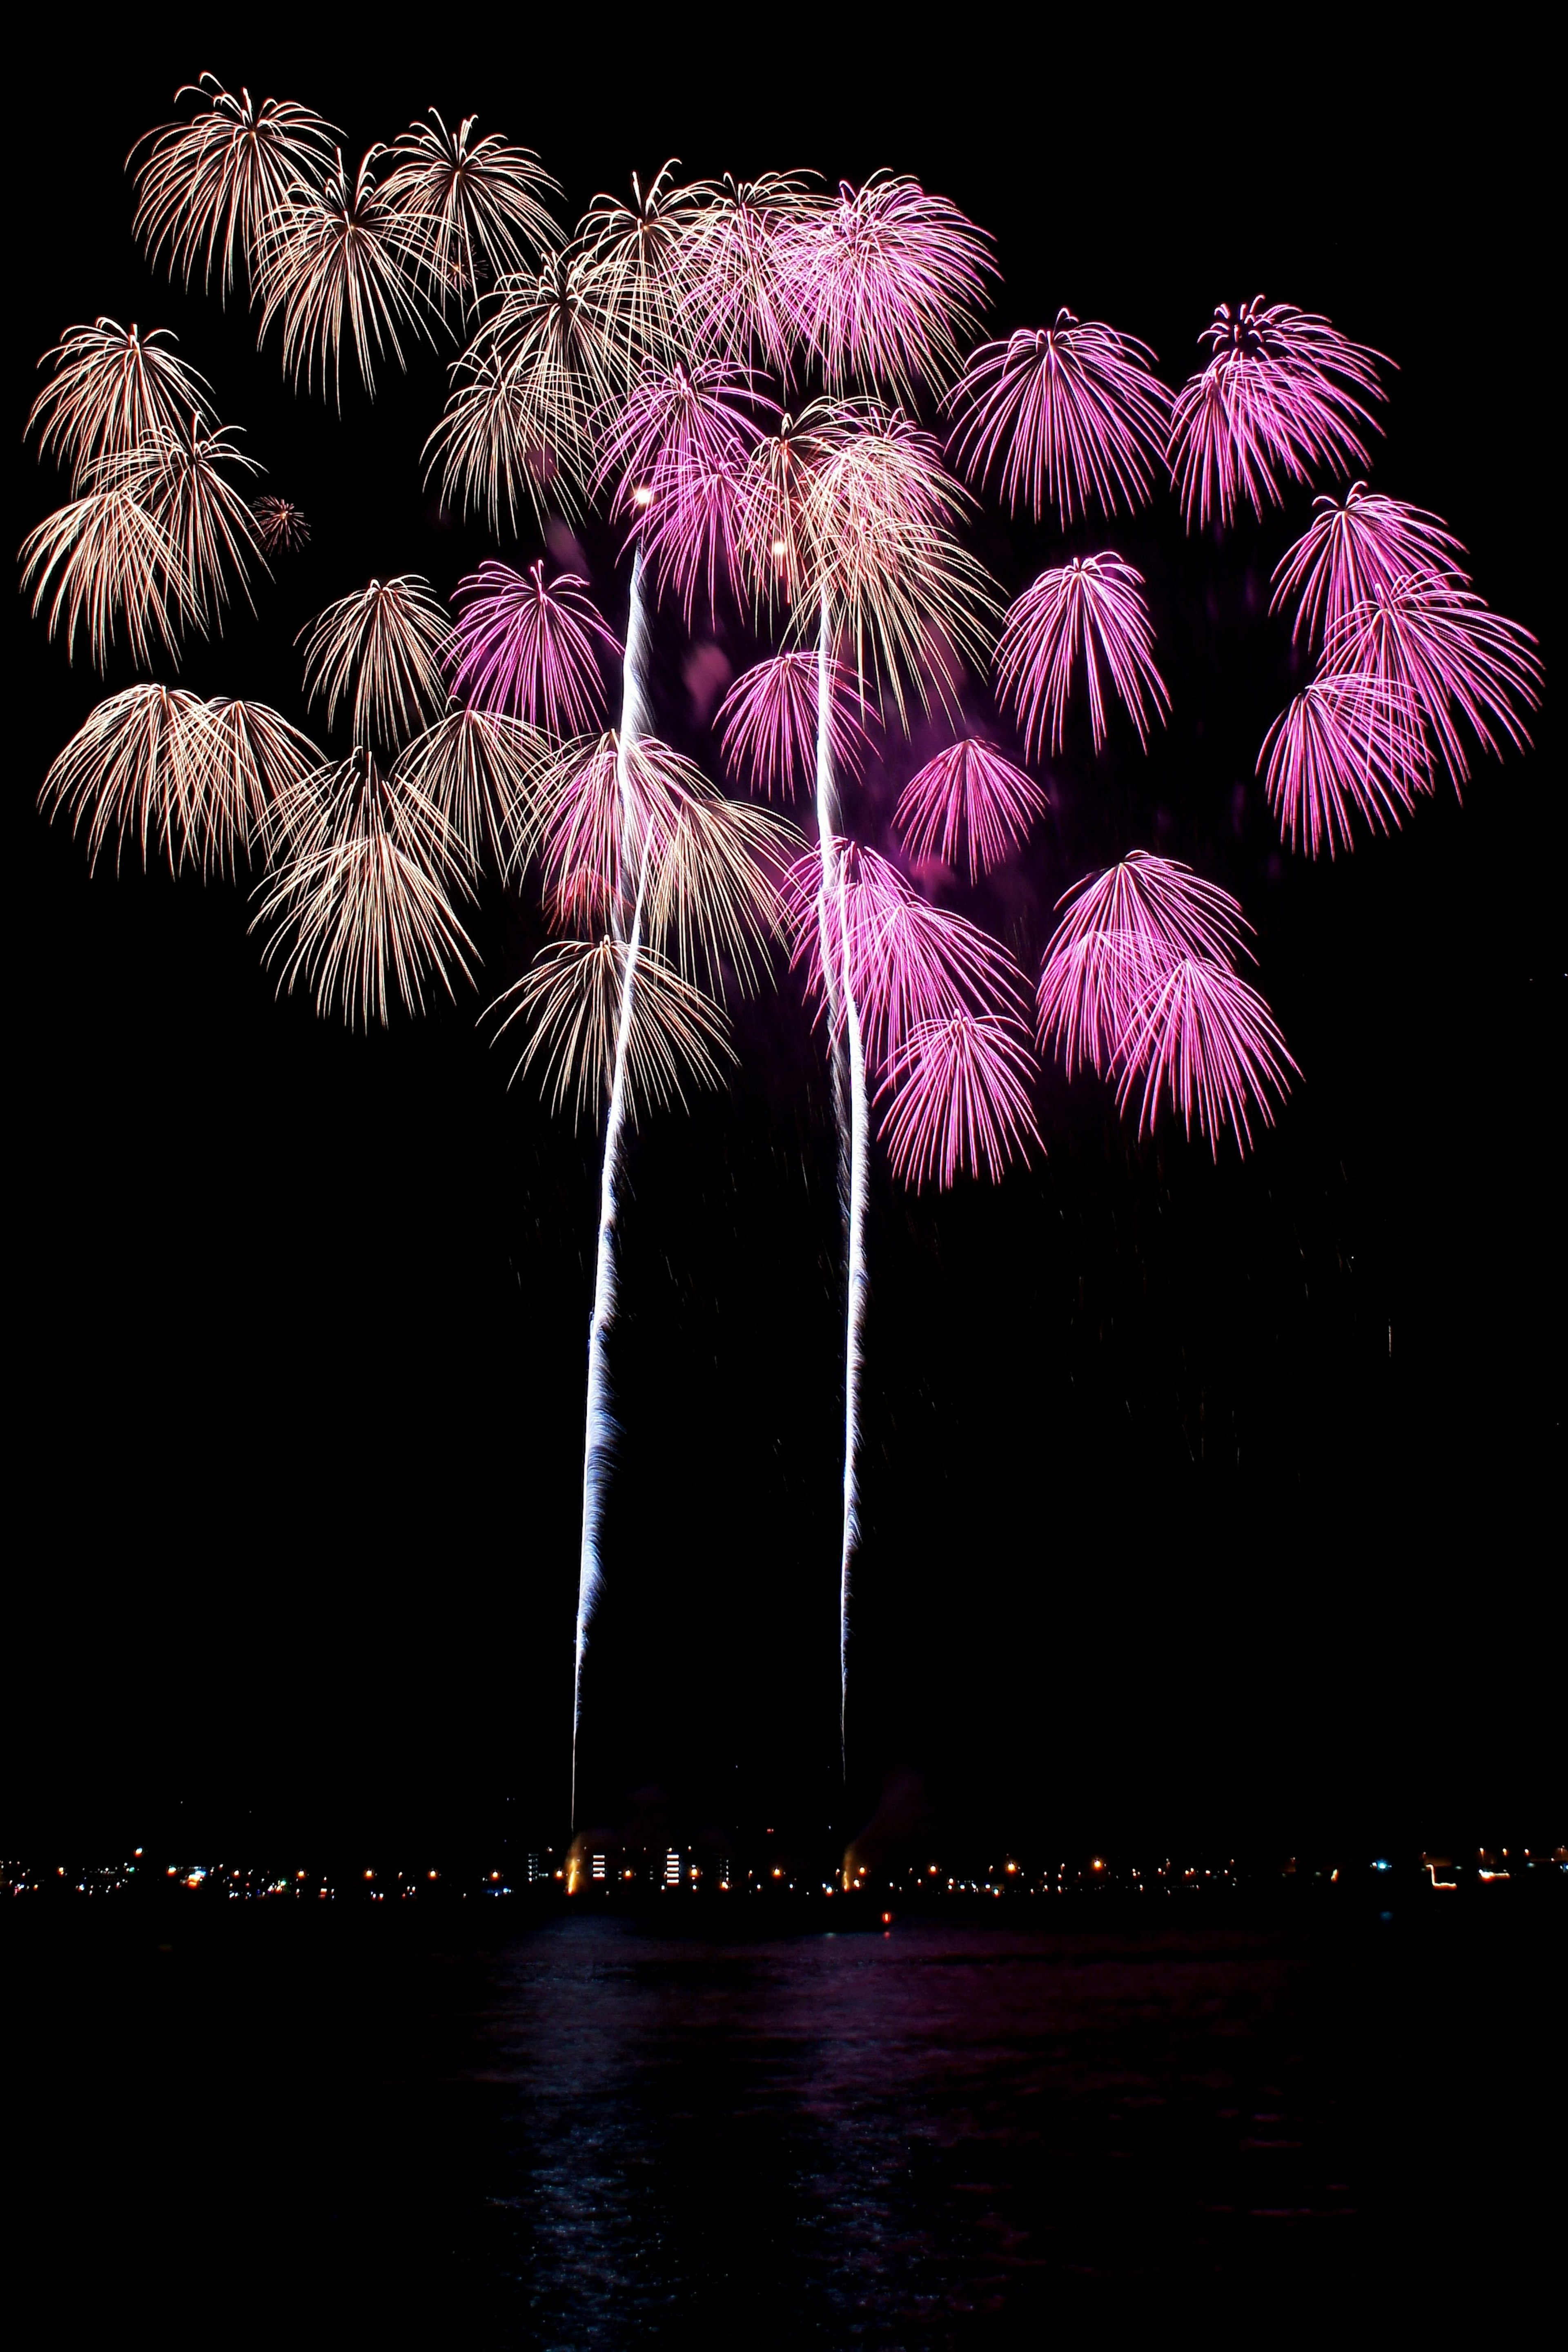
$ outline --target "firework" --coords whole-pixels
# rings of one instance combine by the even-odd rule
[[[1114,553],[1102,553],[1044,572],[1007,611],[996,655],[1000,698],[1013,702],[1024,727],[1027,756],[1045,749],[1048,719],[1050,751],[1059,753],[1074,669],[1081,653],[1086,675],[1094,751],[1101,750],[1107,730],[1099,661],[1103,660],[1112,684],[1128,709],[1146,751],[1151,718],[1164,719],[1170,700],[1152,658],[1153,637],[1143,596],[1142,575]]]
[[[455,293],[465,305],[471,304],[485,283],[524,271],[560,235],[540,197],[562,193],[535,153],[493,134],[473,138],[477,116],[468,116],[453,131],[432,107],[427,123],[414,123],[395,143],[383,193],[388,205],[406,220],[411,233],[411,249],[438,308]]]
[[[469,977],[468,957],[476,953],[457,913],[447,884],[467,894],[468,868],[458,861],[456,837],[441,814],[406,778],[384,774],[368,747],[358,743],[346,761],[314,771],[281,797],[277,808],[273,872],[254,925],[272,928],[263,961],[280,963],[279,992],[304,978],[323,1017],[337,1007],[347,1025],[390,1022],[389,983],[408,1013],[424,1012],[426,983],[435,978],[451,997],[450,967]]]
[[[439,814],[460,845],[460,865],[477,870],[488,852],[496,873],[503,879],[527,861],[534,826],[534,778],[547,753],[543,740],[517,718],[472,708],[449,711],[399,753],[396,770]]]
[[[229,427],[204,431],[194,418],[184,434],[149,441],[107,469],[125,482],[151,516],[169,549],[180,606],[204,633],[227,603],[230,571],[249,602],[248,565],[253,560],[264,562],[259,524],[241,491],[223,469],[231,467],[253,474],[260,469],[238,449]]]
[[[1344,473],[1369,461],[1361,429],[1374,425],[1364,400],[1384,397],[1375,371],[1379,354],[1339,334],[1326,319],[1286,304],[1266,304],[1261,296],[1232,311],[1222,303],[1198,340],[1210,345],[1211,361],[1175,395],[1167,457],[1178,480],[1185,520],[1205,525],[1213,512],[1228,524],[1243,495],[1260,516],[1264,500],[1282,502],[1276,466],[1296,483],[1307,480],[1309,466],[1322,463]]]
[[[500,304],[452,369],[452,386],[444,414],[426,444],[426,474],[441,469],[443,490],[464,512],[479,511],[498,533],[503,506],[509,528],[515,528],[520,500],[542,519],[552,509],[578,513],[594,464],[593,421],[615,394],[618,352],[601,284],[586,254],[548,255],[535,278],[507,278],[500,287]]]
[[[601,421],[600,454],[595,483],[595,490],[613,483],[612,516],[636,515],[670,497],[671,488],[687,471],[739,473],[751,448],[763,436],[753,410],[773,406],[758,395],[749,373],[724,361],[691,362],[679,357],[668,363],[648,362],[626,394]]]
[[[1389,589],[1414,574],[1452,578],[1457,584],[1469,584],[1456,562],[1466,551],[1436,516],[1400,500],[1369,491],[1363,482],[1356,482],[1341,501],[1325,495],[1315,499],[1312,522],[1275,569],[1271,610],[1278,611],[1292,595],[1300,594],[1292,635],[1308,639],[1340,632],[1352,611],[1369,601],[1376,589]]]
[[[32,613],[37,617],[47,601],[47,633],[51,638],[63,627],[68,657],[73,659],[79,625],[85,631],[90,660],[101,672],[117,635],[121,633],[138,667],[151,666],[155,642],[171,654],[176,650],[181,624],[190,617],[181,591],[175,550],[137,494],[138,484],[122,481],[90,490],[48,516],[28,534],[21,548],[22,587],[33,587]]]
[[[206,73],[196,83],[179,90],[174,100],[195,96],[203,109],[191,121],[168,124],[145,136],[149,157],[137,172],[138,199],[132,232],[143,240],[153,266],[167,245],[171,277],[178,273],[189,284],[205,248],[204,288],[210,290],[213,270],[222,252],[220,291],[226,303],[239,257],[254,283],[263,234],[297,184],[310,184],[327,173],[340,133],[306,106],[267,99],[257,107],[244,89],[237,100]]]
[[[837,200],[810,210],[794,229],[792,280],[784,305],[818,356],[828,385],[835,393],[858,381],[910,395],[916,383],[935,383],[957,368],[961,339],[967,336],[984,299],[986,277],[996,275],[985,237],[948,198],[930,195],[911,178],[878,173],[858,190],[841,182]]]
[[[261,547],[268,553],[297,551],[309,542],[311,531],[309,520],[298,507],[287,499],[268,495],[255,499],[252,509]]]
[[[333,403],[341,410],[341,352],[346,329],[367,393],[374,398],[375,362],[391,357],[401,370],[407,364],[398,331],[429,335],[415,279],[421,250],[405,215],[395,207],[376,181],[374,166],[384,150],[374,146],[363,157],[352,183],[338,153],[333,170],[320,183],[296,182],[268,221],[261,248],[263,302],[258,337],[264,341],[275,318],[281,319],[283,370],[298,388],[313,389],[318,373],[324,399],[330,373]]]
[[[155,847],[176,873],[189,861],[202,871],[233,872],[237,857],[268,838],[274,804],[321,761],[315,747],[279,715],[261,705],[225,700],[206,703],[186,691],[142,683],[100,703],[54,761],[40,791],[40,805],[49,816],[68,810],[75,834],[86,826],[89,866],[94,867],[110,833],[116,836],[116,868],[128,840],[139,842],[144,866]]]
[[[778,877],[786,829],[771,812],[726,800],[692,764],[653,738],[638,734],[630,743],[612,733],[563,746],[539,773],[542,856],[551,907],[558,921],[605,919],[616,909],[635,908],[641,935],[689,979],[700,969],[712,985],[726,963],[744,986],[756,983],[753,941],[773,936],[780,919]]]
[[[595,1122],[613,1084],[623,1005],[631,1003],[626,1048],[626,1114],[637,1126],[640,1110],[687,1104],[687,1086],[717,1086],[722,1079],[721,1061],[736,1060],[722,1010],[666,960],[639,943],[633,992],[626,989],[632,949],[607,935],[595,940],[568,940],[547,944],[523,978],[498,1000],[510,1007],[497,1034],[520,1017],[529,1024],[529,1038],[511,1077],[525,1076],[535,1064],[553,1111],[571,1104],[574,1124]]]
[[[603,709],[605,692],[598,648],[621,649],[590,599],[587,582],[576,573],[563,573],[547,584],[540,560],[524,575],[497,561],[487,561],[454,590],[453,603],[460,608],[445,656],[451,672],[451,693],[486,710],[508,712],[553,734],[581,733],[592,727]]]
[[[858,774],[869,742],[853,676],[842,664],[830,661],[826,670],[827,692],[819,712],[818,664],[816,652],[785,651],[764,659],[736,677],[715,713],[723,759],[731,773],[743,776],[752,789],[771,799],[776,787],[781,799],[794,797],[814,776],[819,716],[825,715],[832,766]]]
[[[768,173],[753,182],[738,182],[728,176],[716,187],[693,221],[679,322],[696,348],[748,366],[755,358],[785,379],[803,331],[795,302],[798,243],[822,205],[806,173]]]
[[[837,435],[805,487],[803,537],[810,557],[816,597],[854,651],[855,672],[864,692],[868,678],[888,688],[901,719],[906,716],[906,682],[912,684],[922,706],[956,698],[952,662],[965,657],[983,667],[990,646],[989,625],[999,609],[989,577],[950,528],[965,505],[967,496],[942,468],[939,444],[903,416],[868,410]]]
[[[1242,949],[1246,925],[1237,901],[1178,862],[1133,851],[1127,859],[1075,887],[1059,904],[1068,908],[1047,950],[1037,1001],[1041,1050],[1058,1050],[1069,1079],[1080,1062],[1107,1076],[1134,1013],[1152,985],[1184,958],[1208,959],[1227,965]]]
[[[647,360],[671,358],[679,345],[679,318],[695,256],[694,237],[706,190],[675,183],[675,161],[663,164],[645,193],[634,173],[631,205],[601,193],[576,231],[575,245],[585,259],[594,299],[605,322],[619,379],[629,386]]]
[[[160,329],[142,335],[134,323],[127,330],[105,317],[91,325],[71,329],[38,364],[55,363],[52,376],[33,403],[25,431],[40,426],[39,456],[54,456],[68,473],[75,491],[100,478],[105,464],[127,457],[147,444],[182,436],[192,420],[212,421],[209,390],[204,378],[164,347],[175,339]]]
[[[906,784],[895,810],[894,825],[911,857],[935,856],[949,866],[955,866],[960,835],[965,839],[971,882],[1001,864],[1025,839],[1047,803],[1037,782],[983,740],[964,738],[927,762]]]
[[[440,664],[451,625],[424,577],[409,574],[370,583],[364,591],[334,602],[303,632],[306,703],[325,696],[327,728],[332,729],[339,704],[353,696],[353,732],[356,744],[365,744],[374,734],[385,748],[406,737],[444,709],[448,696]]]
[[[1207,958],[1184,957],[1164,972],[1141,1000],[1117,1051],[1121,1072],[1117,1101],[1123,1111],[1141,1083],[1140,1132],[1152,1130],[1160,1103],[1168,1095],[1190,1136],[1194,1124],[1208,1139],[1216,1160],[1220,1136],[1227,1126],[1243,1152],[1252,1144],[1251,1113],[1273,1125],[1272,1094],[1283,1099],[1296,1066],[1264,999],[1228,966]]]
[[[1415,791],[1430,789],[1429,761],[1417,711],[1409,695],[1359,675],[1328,675],[1313,679],[1270,728],[1258,755],[1258,771],[1265,775],[1265,793],[1289,845],[1316,857],[1325,846],[1332,858],[1337,838],[1347,850],[1352,846],[1350,822],[1352,808],[1383,832],[1397,826],[1413,805]]]
[[[1000,463],[999,495],[1011,513],[1025,508],[1038,523],[1047,503],[1055,503],[1063,528],[1094,499],[1108,514],[1121,498],[1130,510],[1148,501],[1156,475],[1163,474],[1172,395],[1151,372],[1154,355],[1147,346],[1097,321],[1081,321],[1063,308],[1050,330],[1023,331],[977,350],[944,403],[959,418],[949,445],[969,478],[984,482]]]
[[[1403,715],[1413,709],[1423,723],[1433,751],[1458,790],[1468,778],[1468,760],[1457,721],[1462,718],[1484,751],[1500,757],[1503,740],[1525,750],[1531,740],[1514,705],[1539,707],[1542,671],[1533,636],[1519,625],[1490,612],[1481,598],[1449,573],[1430,572],[1374,587],[1368,601],[1351,609],[1328,635],[1322,657],[1326,672],[1359,675],[1382,690],[1376,709],[1390,728],[1389,757],[1408,757]]]
[[[1029,1142],[1040,1143],[1027,1089],[1032,1071],[1026,1042],[1014,1024],[1002,1016],[958,1012],[945,1020],[917,1023],[908,1034],[884,1084],[893,1099],[887,1134],[888,1154],[896,1175],[919,1189],[929,1180],[948,1190],[963,1171],[998,1178],[1015,1157],[1026,1157]]]
[[[739,533],[745,571],[759,609],[789,606],[799,598],[819,605],[821,594],[808,498],[824,465],[852,424],[851,413],[837,404],[815,400],[797,416],[785,413],[773,431],[763,435],[752,449],[742,478],[739,501]]]

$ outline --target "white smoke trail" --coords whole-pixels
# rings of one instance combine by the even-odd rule
[[[574,1830],[577,1742],[581,1714],[583,1666],[588,1631],[602,1581],[601,1544],[605,1507],[617,1432],[612,1401],[606,1346],[618,1298],[618,1185],[624,1149],[627,1063],[642,919],[645,868],[639,851],[637,888],[629,932],[625,934],[624,978],[603,1155],[594,1303],[589,1328],[580,1566],[575,1641],[572,1778],[572,1824]],[[634,552],[618,740],[618,776],[623,847],[629,854],[635,836],[628,752],[645,730],[647,625],[642,591],[641,548]],[[612,897],[611,919],[614,936],[624,938],[618,897]]]
[[[845,1401],[846,1407],[840,1585],[841,1769],[847,1773],[847,1647],[852,1564],[859,1543],[858,1452],[864,1328],[868,1288],[864,1244],[869,1179],[869,1139],[864,1042],[850,962],[845,879],[836,845],[838,814],[831,750],[832,630],[828,594],[825,589],[820,604],[817,665],[816,803],[822,875],[817,908],[821,957],[828,1015],[831,1070],[839,1151],[839,1187],[846,1243],[847,1299]]]

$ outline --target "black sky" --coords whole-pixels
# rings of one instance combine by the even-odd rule
[[[858,1595],[851,1792],[835,1789],[838,1312],[832,1150],[820,1059],[790,982],[742,1022],[743,1066],[728,1094],[648,1127],[634,1150],[618,1371],[626,1434],[588,1705],[590,1809],[613,1819],[656,1788],[686,1820],[860,1818],[889,1774],[918,1775],[940,1820],[1037,1843],[1540,1835],[1553,1827],[1560,1400],[1560,797],[1547,552],[1559,496],[1539,56],[1494,15],[1490,50],[1419,70],[1392,46],[1215,76],[1205,59],[1046,51],[1030,32],[916,64],[804,26],[743,40],[685,15],[619,68],[620,20],[595,16],[590,57],[510,32],[380,47],[169,29],[59,57],[18,124],[10,386],[17,537],[64,493],[19,446],[37,353],[95,313],[170,326],[315,537],[183,677],[300,711],[295,629],[371,573],[416,569],[446,593],[489,543],[440,520],[416,460],[441,403],[445,350],[331,413],[288,393],[244,314],[153,280],[132,243],[124,152],[199,68],[317,105],[363,147],[436,104],[529,141],[566,185],[565,216],[675,152],[693,173],[800,164],[854,179],[885,163],[949,193],[997,237],[1001,326],[1047,320],[1060,302],[1146,337],[1178,383],[1214,302],[1265,291],[1318,309],[1399,362],[1374,482],[1441,512],[1468,546],[1482,593],[1542,637],[1549,687],[1536,746],[1330,867],[1282,856],[1252,765],[1289,687],[1288,629],[1267,616],[1267,578],[1308,503],[1215,541],[1183,538],[1173,507],[1071,541],[1114,545],[1147,572],[1173,718],[1146,762],[1125,730],[1098,766],[1079,745],[1051,769],[1055,808],[1013,875],[970,908],[1037,962],[1058,893],[1128,846],[1160,846],[1236,890],[1258,930],[1260,978],[1305,1076],[1278,1129],[1245,1166],[1163,1133],[1141,1147],[1093,1083],[1042,1086],[1047,1160],[989,1191],[913,1200],[879,1180],[873,1224],[866,1550]],[[110,1841],[174,1820],[206,1838],[461,1835],[502,1815],[548,1837],[563,1821],[595,1156],[507,1076],[476,1020],[536,936],[526,911],[485,906],[481,986],[431,1019],[365,1040],[273,996],[238,890],[100,869],[33,806],[45,766],[102,689],[13,604],[7,841],[13,927],[13,1456],[5,1835]],[[697,750],[682,630],[667,615],[658,652],[661,722]],[[989,524],[983,548],[1014,594],[1057,541]],[[607,540],[588,534],[598,593],[619,626],[626,586]],[[907,751],[855,811],[879,838]]]

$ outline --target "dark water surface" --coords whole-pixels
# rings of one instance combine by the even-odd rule
[[[1543,2257],[1552,2191],[1531,2127],[1550,2130],[1555,1954],[1539,1926],[1454,1917],[1359,1922],[1310,1933],[1215,1927],[1047,1931],[922,1919],[878,1933],[711,1940],[605,1916],[560,1917],[483,1950],[411,1938],[401,1920],[363,1926],[249,1916],[164,1931],[118,1923],[15,1939],[10,2023],[38,2064],[28,2171],[41,2224],[65,2239],[60,2342],[92,2319],[155,2304],[167,2335],[195,2338],[584,2347],[708,2343],[899,2347],[1035,2343],[1059,2319],[1097,2326],[1136,2304],[1278,2334],[1306,2311],[1377,2302],[1392,2317],[1482,2293],[1496,2320]]]

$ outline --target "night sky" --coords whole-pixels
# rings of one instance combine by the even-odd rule
[[[314,537],[178,675],[199,691],[257,695],[304,723],[295,631],[371,574],[421,571],[443,595],[494,543],[444,519],[418,464],[454,347],[423,351],[370,402],[346,370],[342,416],[289,390],[243,310],[153,280],[132,241],[124,153],[199,69],[320,108],[360,150],[435,105],[532,144],[566,188],[563,219],[676,153],[690,175],[810,165],[830,182],[889,165],[951,195],[997,239],[996,331],[1073,309],[1148,340],[1175,385],[1215,302],[1264,292],[1315,309],[1398,362],[1373,483],[1438,511],[1467,544],[1481,593],[1542,637],[1548,688],[1531,758],[1479,762],[1463,809],[1445,791],[1398,835],[1317,866],[1282,851],[1252,768],[1265,728],[1293,689],[1288,621],[1268,616],[1268,576],[1310,506],[1187,540],[1173,503],[1068,533],[1068,551],[1112,546],[1145,572],[1173,717],[1145,761],[1121,717],[1100,762],[1077,733],[1047,770],[1052,814],[991,887],[952,895],[1036,968],[1062,890],[1137,845],[1184,858],[1237,895],[1256,929],[1262,986],[1304,1076],[1248,1161],[1162,1129],[1141,1145],[1103,1087],[1047,1069],[1038,1097],[1046,1160],[940,1199],[875,1182],[863,1555],[855,1609],[848,1792],[837,1780],[837,1578],[842,1335],[831,1114],[823,1059],[791,977],[742,1017],[729,1091],[648,1122],[633,1148],[616,1376],[626,1433],[584,1706],[584,1816],[856,1826],[891,1784],[954,1833],[1037,1844],[1532,1837],[1562,1825],[1553,1739],[1562,1311],[1560,791],[1548,544],[1559,488],[1539,58],[1455,58],[1435,81],[1366,48],[1226,83],[1114,58],[940,56],[894,74],[800,27],[737,52],[715,19],[683,16],[623,76],[605,17],[577,57],[533,42],[394,44],[373,61],[289,37],[157,34],[60,57],[12,122],[13,541],[67,492],[19,444],[39,352],[95,314],[169,326]],[[100,867],[34,806],[44,768],[105,688],[12,601],[6,832],[12,933],[13,1402],[5,1835],[113,1845],[167,1829],[228,1843],[563,1835],[596,1143],[552,1118],[479,1017],[542,936],[531,901],[484,899],[479,989],[368,1040],[273,994],[244,889]],[[659,728],[719,773],[679,615],[662,616],[654,662]],[[1013,596],[1054,556],[1059,531],[1005,529],[989,505],[973,542]],[[883,844],[899,784],[940,742],[916,735],[848,804],[862,838]],[[596,596],[622,628],[627,566],[585,529]],[[723,613],[710,637],[739,669],[753,642]],[[1007,742],[980,688],[972,716]]]

